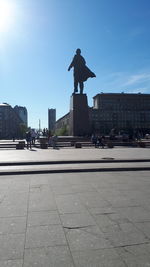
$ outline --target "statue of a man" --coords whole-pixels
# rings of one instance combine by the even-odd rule
[[[78,84],[80,89],[80,94],[83,94],[84,84],[84,82],[90,77],[92,78],[97,76],[92,72],[91,71],[86,65],[86,61],[85,60],[81,55],[81,50],[78,48],[76,51],[76,53],[68,69],[69,72],[71,68],[74,67],[74,95],[77,91],[78,93]]]

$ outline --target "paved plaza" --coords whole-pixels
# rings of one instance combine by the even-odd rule
[[[73,148],[69,148],[51,149],[53,148],[46,149],[42,149],[34,148],[34,146],[32,150],[24,149],[25,150],[8,149],[1,149],[0,152],[0,162],[6,162],[27,161],[48,161],[73,160],[81,160],[85,159],[90,160],[96,159],[95,160],[106,158],[123,159],[145,159],[150,158],[150,148],[142,148],[134,147],[136,148],[129,147],[131,148],[125,147],[116,147],[112,149],[108,148],[100,149],[102,148],[85,148],[79,149]]]
[[[115,267],[150,267],[150,171],[94,172],[86,172],[86,167],[84,173],[80,172],[76,173],[59,173],[20,175],[0,175],[0,267]],[[115,149],[71,149],[26,151],[6,150],[0,150],[0,162],[55,160],[65,160],[70,159],[74,160],[91,159],[98,159],[110,157],[117,159],[149,159],[149,149],[132,148],[117,148]],[[109,167],[111,163],[107,163]]]
[[[26,149],[22,150],[10,149],[0,149],[0,175],[17,174],[26,174],[53,173],[77,172],[106,171],[113,171],[150,170],[150,148],[135,148],[117,147],[112,149],[107,148],[103,149],[99,148],[91,148],[75,149],[77,148],[43,149],[33,148],[30,150]]]
[[[150,266],[150,172],[118,172],[100,173],[51,174],[39,175],[5,176],[0,176],[0,267],[31,267],[35,266],[40,267],[47,267],[52,266],[56,267],[83,266],[89,267],[96,266],[116,267],[129,266]]]

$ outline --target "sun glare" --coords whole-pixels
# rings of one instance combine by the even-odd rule
[[[14,22],[15,11],[15,7],[12,1],[2,0],[0,0],[0,32],[5,32],[9,30],[13,24]]]

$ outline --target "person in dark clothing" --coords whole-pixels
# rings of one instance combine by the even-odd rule
[[[97,143],[97,138],[93,133],[91,137],[91,141],[94,145],[96,149]]]
[[[105,136],[98,136],[97,141],[97,147],[100,147],[101,145],[101,148],[104,148],[105,144]]]
[[[103,136],[105,135],[101,136],[101,147],[104,148],[105,146],[105,136]]]
[[[31,142],[32,140],[31,136],[31,132],[29,130],[26,134],[27,150],[28,148],[29,150],[29,146],[31,150],[32,147]]]
[[[74,68],[74,93],[78,92],[78,84],[80,89],[80,94],[83,94],[84,84],[84,83],[87,79],[91,77],[92,78],[97,76],[86,66],[86,62],[84,58],[84,57],[81,56],[81,50],[79,48],[76,50],[76,54],[73,59],[68,69],[69,72],[72,67]]]

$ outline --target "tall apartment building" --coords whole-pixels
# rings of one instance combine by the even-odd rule
[[[26,107],[24,107],[16,105],[14,108],[15,111],[19,116],[25,125],[28,126],[28,115]]]
[[[53,131],[55,129],[56,115],[56,109],[48,109],[48,130]]]
[[[19,138],[21,133],[20,132],[20,124],[23,123],[23,122],[16,112],[14,110],[9,104],[5,103],[1,104],[0,105],[0,139],[10,139],[14,137],[17,138]]]

